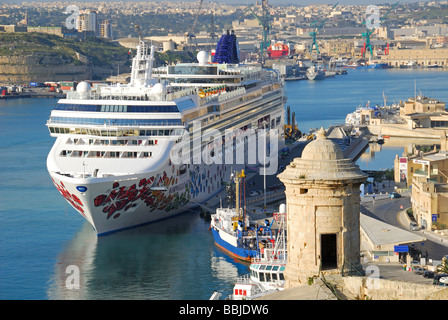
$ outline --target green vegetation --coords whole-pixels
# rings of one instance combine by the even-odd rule
[[[432,228],[435,230],[444,230],[448,228],[447,225],[439,222],[435,222],[432,224]]]
[[[155,65],[169,65],[174,63],[183,62],[197,62],[196,53],[184,51],[167,51],[162,53],[156,52],[155,57]]]
[[[88,58],[92,66],[114,68],[117,64],[130,66],[132,55],[128,55],[128,49],[108,40],[94,37],[81,40],[73,39],[67,39],[54,35],[39,33],[0,33],[0,56],[21,56],[36,52],[44,52],[50,56],[54,56],[55,63],[64,63],[78,65],[85,64],[82,59],[78,59],[77,54],[78,53]],[[155,52],[155,66],[170,64],[180,62],[196,62],[196,54],[189,52],[168,51],[164,53]],[[135,49],[131,52],[135,55]]]
[[[92,64],[96,66],[112,66],[119,61],[129,61],[127,53],[128,49],[109,41],[98,38],[90,38],[83,40],[65,39],[55,35],[36,33],[0,33],[0,56],[17,56],[24,55],[35,52],[44,52],[47,54],[54,54],[65,62],[70,63],[81,64],[76,54],[78,53],[89,58]]]
[[[436,271],[440,273],[448,273],[448,259],[445,257],[442,258],[442,262],[441,264],[437,266]]]

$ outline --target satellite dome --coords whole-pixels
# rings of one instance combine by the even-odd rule
[[[199,63],[199,64],[204,65],[208,62],[209,56],[209,54],[205,51],[199,51],[197,55],[197,59]]]
[[[82,83],[81,81],[78,85],[77,84],[76,91],[80,93],[84,93],[89,91],[91,90],[91,86],[88,82],[84,81]]]
[[[151,93],[154,94],[159,94],[159,95],[164,93],[166,90],[166,86],[164,84],[160,83],[156,83],[151,89]]]

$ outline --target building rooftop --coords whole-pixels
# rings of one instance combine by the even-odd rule
[[[380,220],[366,215],[361,213],[360,216],[360,224],[366,234],[371,241],[375,245],[396,245],[417,242],[425,241],[427,239],[414,233],[391,225],[384,222]]]

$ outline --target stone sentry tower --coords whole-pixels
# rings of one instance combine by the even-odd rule
[[[328,274],[340,274],[343,269],[362,269],[360,263],[360,186],[367,177],[351,159],[345,158],[339,145],[327,138],[325,130],[321,128],[316,139],[308,144],[303,150],[301,158],[294,159],[278,177],[286,185],[287,223],[287,238],[288,259],[285,271],[286,287],[292,287],[308,283],[309,277],[318,276],[320,271],[324,271]]]

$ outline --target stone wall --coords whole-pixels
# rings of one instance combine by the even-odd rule
[[[400,137],[407,137],[411,136],[417,138],[440,139],[440,135],[443,130],[439,130],[430,128],[426,128],[410,129],[407,125],[401,124],[395,124],[391,125],[383,124],[378,126],[372,125],[367,125],[368,133],[374,135],[378,135]]]
[[[36,52],[25,56],[0,56],[0,82],[17,83],[36,81],[42,82],[47,81],[80,81],[91,78],[91,74],[88,66],[83,64],[74,64],[61,58],[59,55],[55,54],[40,52]]]
[[[346,290],[352,295],[362,300],[368,299],[371,300],[429,300],[431,299],[444,300],[448,299],[448,287],[437,286],[433,285],[419,284],[409,282],[395,281],[383,279],[374,279],[366,277],[344,277],[344,290]]]

